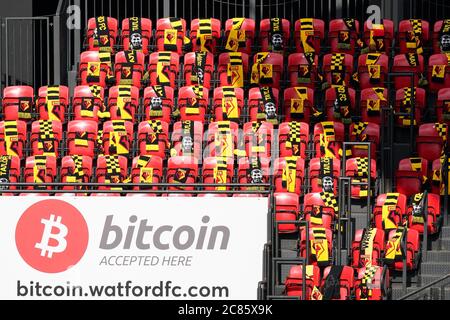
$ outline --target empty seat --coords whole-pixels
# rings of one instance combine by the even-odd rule
[[[349,130],[351,142],[361,142],[370,143],[371,151],[370,157],[376,160],[376,156],[380,142],[380,127],[378,124],[366,122],[355,122],[350,125],[350,130]],[[364,145],[355,145],[351,147],[351,153],[352,157],[368,157],[368,147]]]
[[[324,157],[320,158],[314,158],[310,160],[309,167],[309,177],[311,185],[311,192],[329,192],[337,194],[338,180],[340,173],[341,168],[339,160],[331,158]]]
[[[441,89],[450,87],[450,70],[448,58],[446,54],[435,54],[430,56],[428,63],[428,76],[429,90],[432,92],[437,92]]]
[[[432,235],[438,233],[441,225],[440,199],[439,195],[431,193],[427,195],[427,199],[425,199],[423,193],[419,193],[414,195],[411,199],[410,205],[408,206],[407,213],[408,224],[409,228],[413,229],[417,231],[422,235],[424,231],[425,225],[425,201],[427,201],[428,214],[427,221],[427,230],[429,235]]]
[[[121,37],[124,50],[128,51],[130,50],[141,51],[146,57],[149,53],[149,47],[152,36],[152,22],[150,19],[138,17],[130,17],[132,18],[127,18],[122,21],[122,32]]]
[[[90,157],[94,157],[96,144],[97,142],[98,127],[96,122],[88,120],[75,120],[68,123],[67,138],[68,155],[81,155]]]
[[[34,156],[26,158],[26,164],[24,172],[24,183],[34,183],[34,186],[29,186],[26,188],[27,190],[38,189],[45,189],[50,190],[54,188],[48,186],[39,186],[39,184],[46,183],[54,183],[57,173],[57,168],[56,157],[52,156]]]
[[[359,85],[361,89],[372,87],[383,87],[385,82],[387,79],[387,74],[389,70],[389,58],[386,54],[382,53],[371,53],[367,54],[359,55],[358,62],[358,73]]]
[[[211,81],[213,76],[214,68],[214,57],[212,53],[206,52],[189,52],[184,57],[184,78],[186,86],[196,85],[200,85],[206,88],[211,88]]]
[[[369,52],[380,52],[389,53],[391,49],[392,44],[394,37],[394,24],[392,20],[386,19],[381,19],[379,24],[376,24],[369,20],[364,23],[363,41],[365,45]]]
[[[280,53],[284,53],[285,49],[289,47],[290,33],[290,24],[289,20],[278,18],[273,18],[269,19],[265,19],[261,20],[260,25],[260,42],[262,51],[267,52],[267,51]]]
[[[191,23],[190,32],[190,37],[192,44],[193,51],[206,51],[215,54],[216,50],[217,43],[221,36],[221,21],[214,18],[208,19],[193,19]]]
[[[183,186],[186,184],[192,184],[198,182],[198,161],[196,158],[188,156],[183,156],[181,157],[173,157],[168,160],[167,179],[167,183],[172,184],[169,188],[169,190],[194,190],[194,187]]]
[[[36,103],[37,111],[40,120],[54,120],[66,123],[66,112],[68,108],[69,104],[69,91],[68,87],[64,86],[44,86],[39,89],[38,98]]]
[[[357,272],[357,277],[355,281],[355,300],[383,300],[387,298],[389,292],[387,292],[391,285],[390,275],[387,267],[372,265],[374,266],[369,266],[360,268]]]
[[[278,132],[279,134],[278,138],[279,144],[280,156],[284,157],[295,156],[299,156],[306,160],[306,150],[308,146],[309,142],[309,124],[305,122],[284,122],[280,124]]]
[[[349,54],[341,53],[333,53],[331,54],[326,54],[323,59],[323,65],[324,79],[329,86],[338,85],[343,85],[347,86],[350,84],[350,80],[353,74],[353,56]]]
[[[396,184],[396,188],[397,192],[401,193],[409,197],[413,195],[422,191],[427,180],[428,162],[426,159],[420,158],[407,158],[403,159],[399,162],[398,169],[395,173]]]
[[[182,121],[174,123],[171,141],[172,143],[171,156],[193,156],[198,159],[202,158],[203,129],[203,125],[202,122],[196,122],[187,120],[189,121]]]
[[[248,54],[240,52],[230,52],[228,53],[223,53],[219,55],[218,70],[219,78],[220,82],[220,86],[227,86],[238,87],[243,88],[248,76],[249,64],[249,58]]]
[[[151,186],[151,184],[157,184],[162,183],[163,179],[163,161],[160,157],[151,155],[141,155],[134,158],[133,161],[131,171],[131,182],[134,184],[146,184],[150,185],[150,186],[137,186],[133,187],[134,190],[144,190],[149,189],[156,190],[159,188],[156,186]]]
[[[389,231],[397,228],[402,222],[403,217],[406,212],[407,199],[405,195],[397,193],[389,193],[385,194],[381,194],[377,197],[375,207],[373,211],[374,223],[375,227],[382,230]]]
[[[354,271],[352,267],[346,266],[340,266],[334,265],[325,268],[323,278],[321,284],[321,291],[323,294],[323,300],[351,300],[353,294],[354,284]]]
[[[273,124],[278,124],[279,106],[279,90],[275,88],[265,87],[259,88],[251,88],[249,91],[248,106],[250,121],[267,121]]]
[[[403,260],[405,257],[406,263],[406,268],[408,271],[415,270],[418,265],[420,257],[420,250],[421,244],[418,231],[414,229],[407,229],[403,227],[398,228],[390,231],[385,248],[385,254],[384,261],[388,266],[394,270],[401,271],[403,270]],[[406,256],[402,246],[403,237],[406,237]]]
[[[290,83],[290,87],[306,87],[314,89],[318,80],[318,55],[311,53],[294,53],[289,55],[288,60],[288,68]]]
[[[230,121],[239,122],[244,106],[244,90],[241,88],[237,88],[230,86],[223,87],[219,87],[214,90],[213,106],[214,114],[214,121]]]
[[[337,217],[339,212],[337,197],[331,192],[325,191],[315,193],[309,193],[304,196],[303,212],[304,220],[309,222],[310,231],[315,228],[324,228],[331,231],[335,221]]]
[[[260,52],[255,54],[253,60],[253,64],[251,72],[251,85],[255,86],[266,86],[276,88],[280,88],[284,68],[283,55],[278,53],[266,52]]]
[[[302,188],[305,176],[305,160],[299,157],[295,156],[289,157],[284,157],[276,159],[273,166],[274,168],[274,173],[273,182],[275,186],[275,192],[285,192],[294,193],[298,196],[303,194]]]
[[[438,122],[443,123],[447,123],[445,124],[450,125],[450,88],[439,89],[438,93],[436,105],[436,109],[435,109]]]
[[[419,157],[424,158],[429,161],[433,161],[438,158],[445,153],[445,149],[447,145],[448,139],[448,126],[444,123],[428,123],[420,126],[418,135],[416,138],[417,150]]]
[[[156,86],[147,87],[144,92],[144,104],[145,120],[160,120],[169,123],[171,122],[172,112],[174,105],[174,88],[167,86],[156,85]]]
[[[58,157],[59,153],[59,147],[62,137],[62,125],[60,121],[43,120],[39,120],[32,123],[32,128],[30,142],[31,140],[32,155],[38,155],[53,156]]]
[[[206,137],[207,141],[207,149],[204,153],[210,157],[220,157],[233,158],[236,153],[238,149],[239,139],[239,126],[237,123],[229,121],[223,121],[219,122],[214,122],[209,125],[207,135]]]
[[[408,75],[400,75],[393,78],[394,82],[394,86],[396,90],[400,89],[404,87],[419,86],[422,82],[423,74],[425,70],[424,63],[424,59],[422,55],[413,53],[406,53],[404,54],[400,54],[395,56],[392,68],[392,73],[414,73],[413,78]],[[411,84],[412,79],[415,83]]]
[[[90,51],[86,51],[81,54],[79,68],[80,85],[97,85],[103,88],[106,88],[108,79],[110,79],[112,75],[112,65],[110,53],[106,52]]]
[[[170,51],[178,53],[180,56],[183,52],[183,48],[189,45],[190,41],[186,36],[186,21],[181,18],[177,18],[171,17],[169,18],[164,18],[157,20],[156,33],[156,43],[157,51]]]
[[[208,157],[203,160],[202,181],[205,184],[213,184],[217,186],[205,186],[204,189],[207,190],[217,190],[219,191],[230,190],[230,187],[222,186],[220,185],[233,183],[234,171],[233,158],[221,157]]]
[[[433,161],[432,166],[432,193],[437,194],[444,195],[446,194],[445,189],[446,184],[450,187],[450,175],[447,175],[447,181],[445,181],[445,170],[450,173],[450,158],[447,159],[447,164],[444,163],[444,158],[440,158]],[[450,188],[447,187],[447,193],[450,194]],[[447,166],[447,168],[444,167]]]
[[[105,110],[104,103],[104,89],[100,87],[96,86],[77,86],[74,90],[74,94],[72,104],[73,112],[74,116],[74,120],[92,120],[98,122],[100,116],[102,116],[102,112]]]
[[[185,86],[179,89],[178,98],[178,106],[180,113],[180,119],[183,121],[189,120],[193,121],[204,122],[206,113],[208,109],[209,99],[209,90],[202,86]]]
[[[138,110],[139,106],[139,90],[137,87],[125,85],[121,85],[112,87],[109,91],[108,103],[108,107],[110,115],[110,120],[125,120],[135,122],[136,118],[135,116]]]
[[[241,190],[260,190],[263,188],[257,184],[262,184],[269,183],[270,175],[270,165],[271,159],[264,157],[241,157],[238,162],[238,183],[243,184],[251,184],[251,187],[242,187]]]
[[[352,243],[352,262],[351,266],[355,268],[362,268],[368,266],[382,266],[384,261],[382,261],[385,245],[385,233],[383,230],[375,228],[365,228],[356,231],[355,237]]]
[[[104,155],[122,155],[127,156],[130,154],[134,136],[133,135],[133,123],[128,121],[118,120],[104,122],[102,135],[103,151]]]
[[[100,184],[105,184],[105,186],[99,186],[97,190],[122,190],[122,187],[106,186],[109,185],[123,183],[127,177],[128,173],[128,161],[126,157],[118,155],[105,155],[97,157],[96,181]]]
[[[325,23],[322,19],[308,18],[303,18],[296,20],[294,28],[295,29],[294,36],[294,40],[296,48],[296,52],[299,52],[320,54],[321,47],[321,43],[325,37]]]
[[[114,48],[116,44],[117,40],[118,32],[118,22],[116,18],[101,16],[97,16],[99,17],[89,18],[87,29],[88,50],[98,51],[105,52],[114,52]]]
[[[27,86],[11,86],[9,87],[5,87],[3,91],[2,107],[4,118],[4,120],[9,121],[19,120],[28,121],[32,120],[34,109],[34,88]]]
[[[271,157],[273,131],[274,129],[272,124],[268,122],[255,122],[249,122],[244,124],[243,128],[245,147],[247,157],[253,157],[251,156],[262,157]]]
[[[333,246],[333,238],[331,229],[321,228],[313,228],[309,229],[309,244],[307,244],[306,239],[306,231],[304,227],[301,232],[300,243],[300,256],[306,259],[306,246],[309,245],[310,247],[310,257],[308,257],[310,260],[312,265],[315,265],[321,267],[325,267],[331,265],[331,257]]]
[[[24,150],[27,139],[27,124],[23,121],[0,121],[0,156],[12,156],[20,158],[24,157]]]
[[[278,224],[278,233],[294,233],[298,231],[298,226],[294,224],[284,223],[285,222],[290,221],[294,222],[298,220],[299,212],[299,198],[297,194],[291,193],[278,192],[274,194],[275,209],[275,222],[284,222]]]
[[[247,54],[250,54],[253,46],[255,34],[255,20],[247,18],[236,18],[228,19],[225,24],[225,37],[226,41],[225,50],[233,52],[243,52]]]
[[[139,123],[138,133],[139,153],[141,155],[150,155],[157,156],[163,159],[167,158],[166,157],[166,152],[170,146],[169,137],[169,124],[165,122],[158,120],[150,120]]]
[[[421,88],[414,88],[412,91],[410,87],[406,87],[396,91],[396,95],[395,108],[396,113],[402,113],[405,115],[395,115],[396,125],[402,127],[411,125],[413,101],[415,102],[414,107],[414,121],[413,126],[420,125],[422,121],[422,117],[426,106],[426,93],[425,89]]]
[[[342,123],[329,121],[330,122],[322,122],[315,125],[314,130],[314,145],[316,157],[327,157],[340,159],[343,154],[344,126]],[[351,154],[351,150],[346,150],[346,154],[349,155]]]
[[[16,156],[0,155],[0,183],[16,183],[20,181],[21,171],[20,163],[20,159]],[[15,186],[0,186],[0,196],[4,196],[7,195],[1,192],[9,190],[15,190],[18,188]]]
[[[325,110],[328,120],[333,121],[341,121],[345,124],[350,124],[352,121],[352,117],[356,116],[355,112],[356,100],[356,93],[354,89],[344,86],[339,85],[327,89],[325,93]]]
[[[149,68],[150,85],[153,86],[159,85],[168,86],[175,88],[175,82],[177,78],[179,67],[179,55],[174,52],[164,51],[155,52],[151,54],[150,53]]]
[[[359,25],[359,21],[352,18],[345,18],[343,19],[334,19],[329,22],[329,31],[328,36],[329,44],[331,47],[331,52],[336,53],[338,52],[343,53],[347,53],[354,56],[356,46],[359,45],[359,33],[360,29]]]
[[[89,183],[92,175],[93,167],[93,162],[91,157],[85,156],[72,155],[64,157],[61,162],[60,174],[62,183],[75,183],[73,184]],[[66,190],[82,189],[82,186],[65,186],[61,189]]]
[[[142,52],[138,51],[121,51],[116,54],[115,59],[115,73],[116,85],[132,85],[138,88],[141,88],[142,84],[141,82],[144,74],[145,62],[145,56]]]
[[[306,265],[305,268],[306,269],[305,276],[306,291],[305,294],[306,300],[322,300],[322,294],[319,289],[320,285],[320,267],[313,265]],[[285,282],[285,292],[287,296],[298,297],[303,300],[303,265],[293,266],[290,270]]]
[[[379,124],[381,123],[382,113],[382,108],[387,108],[388,104],[388,91],[386,88],[377,87],[364,89],[361,92],[360,102],[361,118],[363,122],[369,122]]]
[[[351,178],[351,183],[368,183],[369,162],[367,157],[357,157],[346,160],[346,169],[345,176]],[[355,185],[357,184],[351,186],[351,194],[352,198],[358,199],[363,198],[367,198],[368,194],[368,189],[367,185]],[[377,176],[377,170],[376,159],[372,158],[370,162],[371,182],[370,191],[371,189],[371,195],[373,195],[373,190],[375,189]]]
[[[314,90],[310,88],[304,87],[293,87],[285,89],[284,94],[284,112],[285,118],[283,119],[287,122],[296,121],[303,121],[309,123],[312,117],[316,115],[317,111],[314,107]]]
[[[399,43],[400,53],[413,53],[422,54],[424,45],[428,42],[429,38],[429,24],[427,21],[419,19],[410,19],[408,20],[403,20],[399,22],[398,35],[398,39]]]

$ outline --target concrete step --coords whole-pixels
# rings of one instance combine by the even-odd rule
[[[406,288],[407,289],[406,293],[404,292],[402,284],[398,283],[393,283],[391,289],[392,287],[392,300],[398,300],[398,299],[406,294],[414,292],[414,291],[418,290],[418,287],[414,285]]]
[[[450,263],[428,262],[428,261],[421,264],[421,272],[422,276],[427,275],[443,275],[450,274]]]
[[[441,232],[441,237],[444,238],[450,238],[450,226],[443,226]]]
[[[434,250],[432,251],[428,251],[427,254],[427,261],[425,262],[435,262],[450,263],[450,251],[438,250]]]
[[[450,238],[443,238],[440,240],[441,246],[441,250],[450,250]]]
[[[421,285],[424,286],[437,280],[441,279],[444,276],[442,275],[430,275],[422,274],[421,277]]]

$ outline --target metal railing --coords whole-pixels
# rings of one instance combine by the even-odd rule
[[[445,289],[450,286],[450,274],[449,274],[431,283],[413,292],[403,296],[398,300],[445,300]],[[433,289],[438,288],[438,291]]]

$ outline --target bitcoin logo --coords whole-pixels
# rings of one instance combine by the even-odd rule
[[[58,216],[55,221],[55,215],[51,215],[49,220],[43,219],[41,221],[45,226],[41,242],[36,244],[34,248],[41,249],[41,256],[45,257],[52,258],[53,253],[63,253],[67,246],[67,242],[65,239],[68,233],[68,229],[65,225],[61,223],[62,217]],[[50,240],[51,239],[57,240],[58,246],[49,246]],[[59,229],[59,233],[53,235],[52,230],[55,228]]]
[[[89,238],[87,225],[82,214],[72,205],[65,201],[52,199],[37,202],[29,207],[22,215],[17,224],[15,235],[16,245],[19,253],[24,261],[31,267],[41,272],[48,273],[58,273],[63,272],[77,265],[85,253],[88,243]]]

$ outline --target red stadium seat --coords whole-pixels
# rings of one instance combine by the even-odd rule
[[[106,184],[114,184],[123,183],[127,177],[128,169],[128,161],[126,157],[118,155],[107,155],[103,156],[99,156],[97,159],[97,164],[96,177],[97,183]],[[120,187],[99,186],[97,190],[122,190],[122,188]]]
[[[114,47],[116,44],[118,33],[118,22],[115,18],[102,16],[100,16],[93,18],[89,18],[87,29],[88,50],[96,51],[109,52],[114,52]]]
[[[10,156],[0,155],[0,183],[16,183],[20,181],[21,172],[20,163],[20,159],[15,156]],[[1,192],[8,190],[15,190],[18,188],[15,186],[0,186],[0,196],[5,196],[6,194]]]
[[[216,46],[221,36],[221,21],[214,18],[208,19],[196,19],[192,20],[191,24],[190,33],[190,37],[192,44],[193,51],[206,51],[215,54],[216,52]]]
[[[375,228],[364,228],[356,231],[355,238],[352,244],[352,262],[351,266],[354,268],[362,268],[368,266],[382,266],[383,262],[381,261],[385,246],[385,233],[383,230]]]
[[[450,40],[449,35],[450,37],[450,23],[448,18],[444,20],[440,20],[435,22],[433,30],[432,39],[433,51],[435,54],[442,53],[450,53],[450,44],[448,40]]]
[[[363,40],[370,53],[371,52],[380,52],[389,53],[391,49],[392,44],[394,37],[394,24],[392,20],[382,19],[379,24],[375,24],[368,20],[364,23],[364,27]]]
[[[107,85],[107,80],[112,76],[111,56],[107,53],[101,53],[97,51],[86,51],[81,54],[79,68],[80,85],[97,85],[105,89]]]
[[[297,121],[303,121],[308,123],[311,121],[311,117],[316,113],[314,106],[314,90],[310,88],[304,87],[293,87],[285,89],[284,94],[284,113],[286,122]]]
[[[296,48],[296,52],[302,53],[300,52],[320,54],[321,47],[321,43],[325,37],[325,23],[322,19],[304,18],[302,19],[298,19],[295,23],[295,27],[294,40]]]
[[[247,78],[249,67],[249,58],[248,54],[239,52],[231,52],[229,53],[223,53],[219,55],[218,70],[219,78],[220,82],[220,86],[230,86],[244,88],[244,83]]]
[[[278,53],[266,52],[260,52],[255,54],[253,60],[253,64],[251,72],[251,84],[255,86],[266,86],[279,89],[281,84],[280,83],[283,77],[284,64],[283,59],[283,55]]]
[[[386,194],[381,194],[377,197],[375,207],[373,211],[374,220],[374,224],[377,229],[388,231],[395,229],[402,223],[403,216],[406,214],[407,200],[406,196],[402,194],[396,193],[388,193]]]
[[[147,87],[144,92],[144,100],[145,120],[158,120],[170,123],[171,121],[172,110],[174,106],[174,88],[168,86],[164,86],[156,85],[158,86]]]
[[[309,244],[306,243],[306,231],[304,227],[301,232],[300,251],[300,256],[306,259],[306,245],[310,245],[310,255],[309,259],[312,265],[323,267],[329,266],[331,263],[333,238],[331,229],[321,228],[315,228],[309,229]]]
[[[27,141],[27,126],[25,122],[20,120],[18,121],[0,121],[0,156],[12,156],[20,158],[23,158],[25,145]]]
[[[244,124],[243,128],[244,134],[245,149],[247,157],[271,157],[273,132],[274,129],[272,124],[268,122],[249,122]]]
[[[344,86],[334,86],[327,89],[325,93],[325,110],[328,120],[333,121],[341,121],[346,124],[352,123],[352,117],[355,116],[356,97],[356,93],[354,89]]]
[[[318,55],[301,53],[294,53],[288,56],[288,68],[290,83],[290,87],[300,87],[302,86],[314,89],[318,80]]]
[[[98,127],[96,122],[88,120],[76,120],[68,123],[67,143],[68,149],[68,155],[81,155],[85,156],[94,157],[98,131]]]
[[[424,158],[429,161],[433,161],[441,156],[445,150],[444,149],[446,145],[449,140],[448,133],[448,125],[441,123],[428,123],[420,126],[418,135],[416,138],[417,150],[419,157]]]
[[[389,70],[389,58],[387,54],[381,53],[370,53],[368,54],[364,54],[359,56],[358,61],[358,71],[359,85],[361,89],[365,89],[371,87],[383,87],[385,82],[387,79],[387,74]]]
[[[125,51],[133,50],[140,51],[147,56],[149,53],[149,47],[152,36],[152,21],[149,19],[138,17],[130,17],[132,18],[127,18],[122,21],[122,43]]]
[[[289,20],[277,18],[273,18],[271,19],[265,19],[261,20],[260,25],[260,42],[262,51],[267,52],[269,51],[283,54],[286,48],[288,48],[290,39],[290,24]]]
[[[278,192],[274,194],[275,208],[275,222],[290,221],[294,222],[298,220],[299,212],[299,198],[297,194],[291,193]],[[278,233],[294,233],[298,231],[298,227],[294,224],[280,223],[278,226]]]
[[[255,34],[255,20],[247,18],[233,18],[227,20],[225,24],[225,34],[226,44],[225,49],[232,52],[243,52],[250,55],[253,46]]]
[[[349,130],[351,142],[371,142],[371,153],[370,157],[376,160],[376,156],[380,142],[380,127],[378,124],[365,122],[355,122],[350,125],[350,130]],[[351,149],[352,157],[368,157],[368,150],[366,146],[352,146]]]
[[[207,149],[204,153],[210,157],[219,157],[234,158],[235,153],[238,148],[239,138],[239,126],[237,123],[228,121],[224,121],[220,122],[214,122],[209,125],[207,135],[206,137],[207,141]]]
[[[358,157],[346,160],[346,171],[345,176],[351,178],[352,183],[368,183],[368,161],[367,157]],[[363,198],[367,198],[368,193],[367,186],[357,185],[351,185],[351,194],[352,198],[358,199]],[[373,190],[376,184],[377,174],[377,168],[376,161],[373,157],[370,162],[371,166],[370,170],[371,172],[371,190]],[[373,191],[370,192],[373,194]]]
[[[362,120],[364,122],[369,122],[379,124],[381,123],[381,116],[382,118],[381,110],[388,107],[388,90],[385,88],[368,88],[361,91],[360,105]]]
[[[117,120],[112,121],[104,122],[103,129],[102,141],[103,145],[103,153],[106,155],[122,155],[127,156],[131,153],[131,149],[134,137],[133,132],[133,123],[129,121]]]
[[[330,54],[326,54],[323,59],[323,65],[324,79],[330,86],[335,85],[343,85],[348,86],[352,77],[353,73],[353,56],[349,54],[339,53],[334,53]]]
[[[447,123],[445,124],[450,125],[450,88],[443,88],[445,89],[440,89],[438,93],[436,105],[436,113],[438,121],[438,122],[443,123]]]
[[[254,184],[269,183],[270,175],[270,165],[271,159],[263,157],[241,157],[238,162],[238,183],[243,184]],[[259,190],[262,188],[257,186],[251,187],[242,187],[241,190]]]
[[[64,123],[66,122],[66,112],[68,108],[69,104],[69,91],[68,87],[64,86],[46,86],[39,88],[39,94],[36,106],[37,108],[37,112],[40,120],[55,120]]]
[[[219,87],[214,90],[213,108],[214,110],[214,121],[230,121],[239,122],[244,106],[244,90],[241,88],[236,88],[229,86],[224,87]]]
[[[429,38],[429,24],[427,21],[419,19],[400,20],[398,31],[398,37],[399,43],[400,53],[409,53],[407,52],[422,54],[424,45],[428,42]]]
[[[305,195],[304,200],[303,209],[304,219],[309,222],[310,229],[319,227],[324,228],[328,230],[332,230],[335,218],[338,214],[338,205],[336,201],[335,203],[329,202],[333,200],[337,201],[337,198],[331,193],[323,192],[318,193],[309,193]]]
[[[434,194],[441,195],[445,195],[445,191],[444,188],[445,184],[444,182],[442,168],[443,170],[443,163],[442,159],[437,159],[432,162],[432,185],[431,192]],[[450,179],[450,174],[449,176],[449,181]]]
[[[417,231],[422,235],[424,231],[425,218],[424,205],[422,201],[423,199],[423,194],[417,194],[412,197],[412,200],[408,208],[407,213],[408,224],[409,228],[413,229]],[[428,218],[427,222],[427,226],[428,234],[431,235],[435,234],[439,232],[440,222],[440,199],[439,195],[430,193],[427,197]]]
[[[133,160],[131,172],[131,182],[134,184],[157,184],[162,183],[163,179],[163,161],[160,157],[151,155],[142,155],[134,158]],[[132,188],[135,190],[140,190],[149,189],[156,190],[159,188],[155,186],[136,186]]]
[[[209,186],[205,186],[203,190],[217,190],[219,191],[230,190],[230,187],[222,186],[220,185],[225,184],[229,184],[233,182],[234,172],[233,158],[219,157],[208,157],[203,160],[202,181],[205,184],[214,184],[218,186],[213,187]]]
[[[104,110],[104,89],[99,87],[93,86],[77,86],[74,90],[74,94],[72,103],[74,116],[74,120],[92,120],[98,123],[99,119],[99,112]]]
[[[424,110],[426,107],[426,93],[425,89],[421,88],[415,88],[412,92],[410,87],[406,87],[396,91],[395,112],[400,113],[412,113],[412,104],[413,96],[415,95],[414,125],[420,125],[422,121],[422,117]],[[397,116],[396,114],[396,125],[402,127],[406,126],[410,126],[411,122],[411,115]]]
[[[355,281],[355,299],[359,301],[360,300],[382,300],[386,298],[387,293],[387,289],[390,288],[390,277],[388,267],[376,266],[361,267],[357,272],[357,277]]]
[[[428,76],[429,90],[432,92],[437,92],[441,89],[450,87],[450,70],[448,58],[446,54],[435,54],[430,56],[428,63]]]
[[[133,122],[136,120],[135,116],[138,110],[139,106],[139,90],[137,87],[125,85],[118,86],[114,86],[109,90],[108,105],[111,120],[125,120]]]
[[[211,81],[213,76],[214,68],[214,54],[207,52],[189,52],[184,57],[184,78],[186,86],[201,85],[208,89],[211,88]]]
[[[25,121],[29,121],[33,118],[34,106],[34,88],[27,86],[10,86],[3,89],[2,109],[4,117],[3,119],[7,121],[21,120]]]
[[[402,159],[399,163],[398,169],[395,173],[396,184],[396,188],[397,192],[401,193],[409,197],[417,193],[422,192],[423,186],[427,179],[428,166],[428,162],[426,159],[418,158],[405,158],[407,159]]]
[[[181,121],[175,123],[173,127],[173,131],[171,140],[172,144],[171,156],[193,156],[198,159],[202,158],[203,129],[203,125],[201,122],[187,121]]]
[[[186,34],[186,21],[181,18],[162,18],[157,21],[156,32],[156,41],[157,51],[170,51],[178,53],[180,56],[183,52],[183,46],[187,43]]]
[[[45,189],[49,190],[54,189],[51,187],[39,186],[39,184],[46,183],[51,183],[55,182],[56,177],[57,173],[57,168],[56,157],[52,156],[34,156],[26,158],[26,164],[24,172],[24,183],[33,183],[37,185],[31,186],[26,187],[27,190],[40,189]]]
[[[289,157],[285,157],[279,158],[274,161],[274,173],[273,182],[275,186],[275,192],[285,192],[294,193],[298,196],[303,194],[302,186],[304,181],[305,175],[305,160],[299,157],[293,156]]]
[[[62,125],[61,121],[42,120],[32,122],[31,141],[32,154],[36,156],[38,155],[53,156],[58,157],[59,153],[59,147],[62,137],[63,132]]]
[[[150,54],[149,67],[150,85],[153,86],[159,85],[168,86],[175,88],[175,82],[178,74],[179,66],[179,56],[176,52],[161,51]]]
[[[142,84],[141,81],[143,77],[144,73],[145,65],[145,56],[142,52],[138,51],[121,51],[116,54],[115,59],[115,71],[116,85],[131,85],[141,89]]]
[[[170,187],[169,186],[169,190],[194,190],[194,187],[187,187],[182,185],[187,184],[192,184],[197,182],[198,178],[198,160],[193,157],[184,156],[180,157],[173,157],[168,160],[167,183],[174,185]]]
[[[85,156],[67,156],[62,159],[61,163],[60,174],[62,183],[78,183],[76,184],[85,183],[89,183],[92,175],[93,169],[93,162],[91,157]],[[81,189],[81,186],[65,186],[61,189],[68,190]]]
[[[401,248],[401,242],[403,237],[406,237],[406,264],[407,270],[415,270],[417,267],[419,261],[418,260],[420,256],[420,249],[421,245],[419,233],[416,229],[410,229],[398,228],[398,229],[390,231],[385,248],[385,256],[384,260],[387,265],[391,268],[398,271],[403,271],[403,258],[404,254]]]
[[[344,138],[344,125],[339,122],[322,122],[315,125],[314,130],[314,145],[316,157],[328,157],[340,159],[342,155],[342,151]],[[349,154],[352,150],[345,150]]]
[[[338,52],[343,53],[347,53],[351,55],[355,55],[355,48],[358,44],[360,28],[359,25],[359,21],[354,19],[347,18],[345,19],[335,19],[330,21],[329,26],[328,40],[331,47],[331,52],[336,53]]]
[[[338,266],[334,265],[325,268],[323,277],[321,285],[321,291],[323,294],[323,300],[351,300],[354,286],[354,271],[352,267],[346,266]]]
[[[409,53],[404,54],[400,54],[395,56],[392,68],[392,73],[414,73],[414,85],[415,87],[419,86],[422,77],[425,70],[424,65],[424,59],[422,55],[420,55]],[[396,90],[406,87],[411,87],[412,83],[411,82],[412,79],[411,76],[394,76],[394,86]]]
[[[319,289],[320,283],[320,267],[313,265],[307,265],[305,274],[306,280],[306,300],[322,300],[322,294]],[[285,282],[285,292],[287,296],[298,297],[302,300],[303,294],[303,266],[293,266],[290,270]]]
[[[306,160],[306,150],[308,146],[309,142],[309,124],[305,122],[284,122],[280,124],[278,132],[279,132],[278,141],[279,139],[279,144],[280,156],[285,157],[295,156],[299,156]]]
[[[205,122],[205,116],[208,109],[209,97],[209,90],[202,86],[186,86],[179,89],[178,98],[178,106],[180,113],[180,117],[181,121],[189,120],[194,121]]]
[[[265,87],[260,88],[251,88],[249,91],[248,107],[249,111],[250,121],[267,121],[276,124],[278,123],[279,107],[279,90],[275,88]]]
[[[335,195],[337,194],[338,180],[340,173],[341,168],[340,161],[332,158],[321,157],[323,158],[314,158],[310,160],[309,167],[309,177],[311,185],[311,192],[320,192],[325,191],[334,193]],[[326,178],[325,186],[321,183],[323,183],[324,178]],[[332,185],[329,185],[331,181]]]
[[[150,155],[159,157],[165,160],[166,156],[166,150],[170,147],[169,136],[169,124],[165,122],[158,120],[150,120],[139,123],[138,133],[139,153],[141,155]]]

